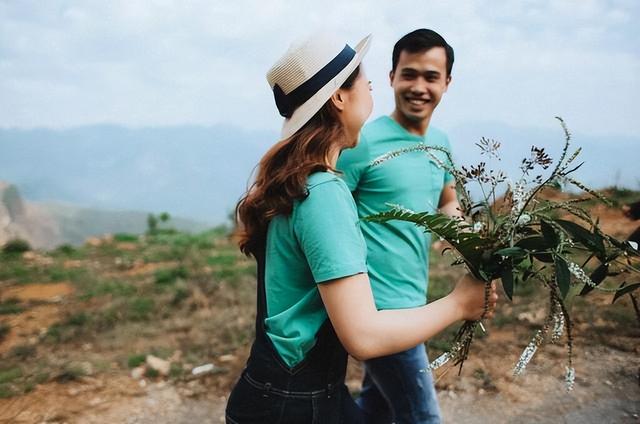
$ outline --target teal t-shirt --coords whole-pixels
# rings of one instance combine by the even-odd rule
[[[359,225],[359,220],[352,195],[342,179],[328,172],[318,172],[309,176],[307,184],[308,195],[305,199],[294,202],[292,213],[287,216],[280,215],[273,218],[268,227],[266,246],[265,278],[267,311],[265,322],[266,331],[284,362],[292,367],[301,361],[315,344],[317,332],[328,317],[316,284],[339,278],[367,272],[365,243]]]
[[[370,166],[371,161],[388,152],[413,146],[419,143],[451,149],[448,139],[444,133],[431,126],[424,137],[410,133],[389,116],[383,116],[364,126],[359,143],[355,148],[342,151],[336,167],[343,172],[343,178],[352,192],[357,206],[359,218],[391,209],[387,203],[396,204],[418,212],[437,210],[443,186],[453,180],[453,176],[440,167],[423,151],[405,153],[376,166]],[[410,222],[392,221],[382,224],[362,221],[361,228],[367,247],[367,261],[372,288],[378,309],[393,309],[417,307],[426,304],[428,283],[428,258],[431,236]],[[448,162],[443,152],[433,152],[442,162]]]

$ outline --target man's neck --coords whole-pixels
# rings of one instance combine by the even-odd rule
[[[423,136],[426,134],[430,121],[430,116],[424,120],[418,121],[412,121],[407,119],[404,115],[400,113],[396,110],[394,110],[391,115],[391,119],[392,118],[408,132],[419,136]]]

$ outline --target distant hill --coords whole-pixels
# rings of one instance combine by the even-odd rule
[[[101,209],[140,210],[158,212],[166,211],[175,216],[182,216],[213,224],[224,222],[238,199],[245,191],[250,173],[267,147],[276,140],[277,134],[244,131],[229,127],[198,127],[194,126],[134,129],[108,125],[98,125],[62,130],[40,129],[0,129],[0,180],[10,181],[19,186],[25,198],[36,201],[57,201]]]
[[[35,248],[50,249],[65,243],[77,245],[82,244],[88,237],[119,233],[143,234],[147,229],[147,221],[148,213],[137,211],[120,211],[89,209],[66,204],[54,203],[37,203],[24,201],[17,186],[0,181],[0,246],[12,239],[18,238],[26,240]],[[208,224],[178,217],[172,217],[164,226],[187,232],[202,232],[211,226]]]
[[[147,128],[129,128],[112,125],[96,125],[62,130],[42,129],[0,129],[0,180],[10,181],[18,186],[26,199],[41,202],[63,202],[94,209],[140,210],[157,213],[165,211],[174,216],[180,216],[211,224],[224,223],[238,199],[246,189],[250,174],[262,155],[277,139],[277,133],[244,130],[225,126],[186,126]],[[517,167],[523,157],[528,155],[531,144],[544,147],[556,160],[563,142],[563,135],[559,125],[556,130],[511,127],[497,123],[470,123],[450,129],[442,128],[449,134],[456,160],[463,164],[485,160],[474,145],[481,137],[494,138],[502,142],[502,162],[489,163],[490,167],[504,168],[513,179],[518,177]],[[595,188],[617,185],[634,189],[640,188],[640,137],[593,137],[574,130],[573,147],[583,146],[581,160],[587,162],[576,176]]]
[[[0,246],[10,240],[18,238],[29,241],[32,246],[43,248],[51,248],[63,242],[63,238],[60,231],[60,227],[52,216],[40,208],[24,201],[18,189],[15,185],[0,181]]]
[[[40,203],[36,205],[48,213],[58,225],[60,233],[60,237],[63,242],[76,245],[84,242],[88,237],[109,234],[123,233],[142,234],[147,230],[147,221],[148,213],[137,211],[120,211],[92,209],[57,203]],[[168,223],[161,225],[183,231],[195,233],[203,231],[211,227],[211,225],[193,220],[172,216]]]

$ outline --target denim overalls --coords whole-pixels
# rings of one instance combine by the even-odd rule
[[[351,397],[344,383],[347,361],[347,354],[336,335],[331,322],[327,319],[318,332],[316,338],[316,343],[303,360],[291,369],[283,362],[265,331],[266,303],[264,274],[265,264],[264,247],[256,256],[258,268],[257,277],[257,295],[256,336],[245,368],[230,395],[226,410],[226,420],[228,424],[363,424],[361,412]]]

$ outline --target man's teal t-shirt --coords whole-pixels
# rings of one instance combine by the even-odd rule
[[[355,148],[342,151],[336,167],[343,172],[343,178],[352,192],[357,206],[359,218],[391,209],[388,204],[396,204],[418,212],[436,212],[443,186],[453,180],[453,176],[440,167],[423,150],[402,154],[379,165],[369,166],[373,160],[388,152],[414,146],[418,143],[450,149],[448,138],[444,133],[430,126],[424,137],[410,133],[389,116],[383,116],[364,126],[359,143]],[[362,221],[361,228],[367,247],[367,264],[377,309],[393,309],[417,307],[426,304],[427,296],[428,260],[430,236],[412,223],[397,221],[391,221],[384,224]],[[444,163],[448,162],[444,153],[433,151],[434,155]]]
[[[267,333],[284,362],[292,367],[301,361],[316,343],[316,334],[328,316],[318,291],[317,284],[339,278],[367,272],[365,243],[360,228],[354,200],[344,181],[336,175],[326,172],[318,172],[309,176],[307,184],[308,195],[305,199],[294,202],[292,213],[287,216],[280,215],[273,218],[268,227],[266,247],[265,277],[267,312],[265,323]]]

